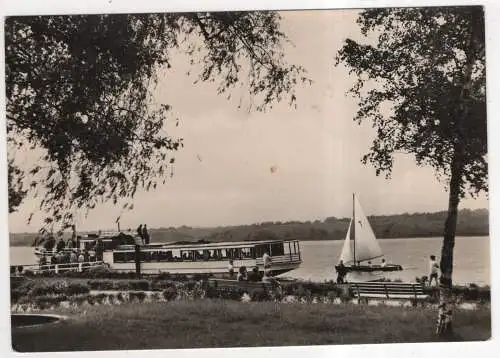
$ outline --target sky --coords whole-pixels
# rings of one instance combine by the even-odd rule
[[[351,211],[351,195],[355,191],[366,215],[440,211],[447,209],[447,194],[444,183],[438,182],[431,168],[416,166],[412,156],[396,156],[392,178],[376,177],[374,167],[363,165],[360,160],[370,146],[375,133],[368,122],[360,126],[352,121],[357,109],[357,101],[344,94],[355,81],[343,66],[335,66],[335,55],[347,38],[361,39],[356,20],[356,11],[351,10],[282,12],[282,29],[294,45],[285,47],[285,60],[305,67],[314,84],[301,86],[297,90],[298,108],[281,103],[265,113],[248,111],[248,99],[244,89],[233,90],[231,101],[217,94],[212,83],[193,84],[195,76],[186,76],[188,57],[180,52],[173,55],[172,70],[160,74],[160,81],[154,92],[157,103],[170,103],[174,114],[180,118],[180,127],[168,125],[164,128],[171,136],[184,138],[184,148],[177,154],[173,177],[153,191],[137,193],[133,211],[122,211],[120,206],[103,205],[88,213],[87,217],[80,213],[77,223],[78,230],[95,230],[115,227],[115,219],[121,215],[121,228],[133,228],[145,223],[150,227],[235,225],[266,221],[311,220],[323,219],[330,216],[347,217]],[[37,213],[29,226],[26,221],[36,202],[28,198],[17,212],[9,216],[9,231],[14,232],[37,231],[43,217]],[[476,199],[465,199],[460,208],[488,208],[488,199],[483,195]],[[196,65],[191,72],[196,73]]]

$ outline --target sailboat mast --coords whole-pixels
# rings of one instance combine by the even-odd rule
[[[356,267],[356,240],[355,229],[356,225],[355,208],[355,195],[353,192],[353,208],[352,221],[353,225],[352,226],[353,244],[353,252],[354,264]]]

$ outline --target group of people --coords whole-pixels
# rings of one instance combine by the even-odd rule
[[[239,281],[247,281],[254,282],[265,281],[269,278],[270,274],[271,264],[272,266],[272,260],[270,256],[267,251],[263,254],[262,259],[264,267],[263,274],[259,273],[259,269],[256,265],[249,273],[246,266],[241,266],[238,270],[236,278]],[[228,272],[230,277],[233,278],[235,273],[234,268],[234,262],[231,258],[228,265]]]
[[[141,223],[137,229],[137,234],[140,239],[141,239],[142,243],[147,245],[148,244],[150,243],[150,238],[149,233],[147,229],[147,225],[146,224],[142,225]]]
[[[54,265],[58,264],[79,263],[94,261],[103,261],[104,245],[102,239],[97,238],[92,247],[80,250],[79,236],[78,238],[74,224],[72,227],[72,236],[65,242],[61,233],[59,233],[59,239],[57,242],[52,234],[47,238],[43,236],[35,240],[35,244],[42,245],[43,243],[42,253],[39,259],[39,265],[42,266],[50,264]],[[47,256],[50,256],[50,262],[48,261]],[[52,256],[48,254],[52,252]]]

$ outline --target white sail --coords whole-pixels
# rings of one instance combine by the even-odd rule
[[[354,254],[356,261],[364,261],[379,257],[383,255],[370,224],[361,207],[356,197],[355,200],[355,216],[354,220],[355,228],[355,236],[354,243],[355,247]]]
[[[351,233],[352,219],[351,219],[346,236],[342,250],[339,260],[340,261],[338,262],[343,261],[344,264],[351,263],[353,262],[353,258],[351,246],[352,246],[351,235]]]

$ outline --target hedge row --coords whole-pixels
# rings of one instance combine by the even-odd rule
[[[28,277],[49,277],[72,278],[104,279],[133,279],[137,278],[137,274],[134,272],[120,272],[104,267],[96,267],[81,272],[71,271],[56,273],[52,271],[49,272],[35,273],[29,270],[24,270],[24,275]],[[142,276],[150,277],[151,279],[160,280],[183,281],[193,280],[198,281],[207,280],[215,275],[211,274],[195,274],[189,275],[165,273],[160,273],[158,274],[143,274]]]
[[[35,297],[48,296],[56,296],[60,295],[69,296],[88,294],[90,290],[88,285],[80,283],[64,281],[54,281],[52,282],[28,280],[15,288],[11,289],[11,302],[17,302],[20,298],[25,297],[31,299]]]

